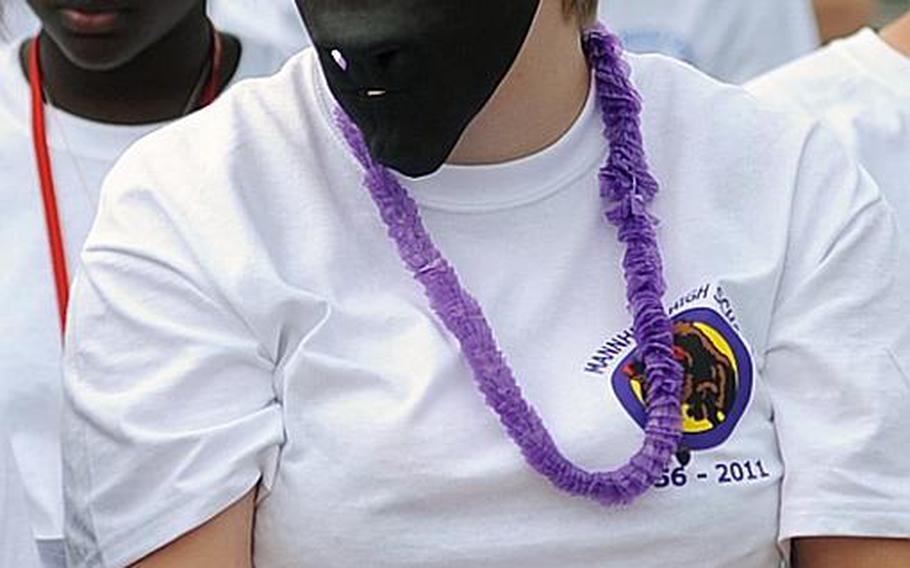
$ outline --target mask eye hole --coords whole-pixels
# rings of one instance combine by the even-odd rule
[[[331,52],[331,56],[335,62],[342,71],[347,71],[348,67],[348,63],[341,51],[337,49],[333,49]]]

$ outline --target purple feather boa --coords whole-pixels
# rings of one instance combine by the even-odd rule
[[[656,234],[656,220],[646,209],[659,190],[647,166],[640,125],[641,100],[631,81],[629,67],[623,59],[620,41],[599,25],[586,32],[583,42],[596,80],[596,96],[604,118],[605,132],[610,148],[609,157],[598,174],[607,219],[618,228],[618,238],[627,246],[624,262],[627,292],[639,354],[645,364],[649,381],[646,395],[648,415],[643,446],[624,466],[610,472],[589,472],[575,465],[562,455],[538,414],[524,398],[512,372],[499,349],[479,303],[462,287],[456,274],[432,242],[420,218],[418,208],[394,175],[373,159],[359,130],[341,108],[336,111],[337,122],[353,152],[366,170],[364,184],[372,196],[404,263],[424,287],[432,309],[459,342],[486,403],[497,413],[507,433],[520,448],[529,465],[564,492],[589,498],[607,506],[628,504],[654,485],[670,462],[681,440],[681,411],[682,369],[672,356],[673,339],[672,326],[662,303],[665,286]]]

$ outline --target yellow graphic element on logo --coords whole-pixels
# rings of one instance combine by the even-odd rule
[[[739,377],[738,362],[731,346],[721,333],[709,325],[701,322],[692,322],[688,324],[703,336],[717,352],[713,354],[716,359],[720,355],[732,369],[733,373],[728,379],[735,381],[734,377]],[[727,418],[726,413],[718,409],[713,422],[707,417],[695,418],[696,414],[686,396],[682,405],[683,421],[683,432],[689,434],[696,434],[710,431],[716,427],[717,423],[723,423]],[[641,403],[645,404],[642,381],[633,380],[630,384],[635,395]],[[687,392],[691,392],[690,366],[683,362],[687,378]],[[677,333],[680,333],[680,324],[677,324]],[[687,353],[688,359],[693,356]]]
[[[751,355],[737,328],[714,309],[698,307],[676,314],[673,318],[673,357],[682,369],[682,390],[680,396],[683,431],[682,448],[689,451],[703,451],[718,447],[728,439],[747,410],[753,387],[753,367]],[[646,398],[648,381],[645,363],[640,359],[641,353],[635,348],[614,368],[611,380],[612,387],[622,405],[640,427],[645,428],[648,421]]]

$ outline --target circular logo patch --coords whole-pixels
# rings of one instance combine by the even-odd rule
[[[734,328],[715,311],[705,308],[696,308],[679,313],[672,318],[674,329],[674,357],[683,366],[684,378],[682,411],[684,436],[682,446],[691,450],[706,450],[723,444],[730,436],[744,413],[751,396],[753,385],[752,359],[745,344]],[[646,381],[644,366],[634,350],[620,364],[613,373],[612,384],[618,398],[631,417],[644,429],[647,420],[645,401]]]

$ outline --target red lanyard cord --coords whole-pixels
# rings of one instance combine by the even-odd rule
[[[211,69],[206,88],[203,93],[200,103],[200,109],[212,104],[218,96],[221,88],[223,69],[223,40],[221,35],[212,25]]]
[[[40,61],[40,41],[36,37],[31,44],[29,64],[32,106],[32,124],[34,149],[38,167],[47,233],[53,267],[61,334],[65,329],[69,292],[69,280],[61,220],[59,212],[48,144],[44,110],[43,83]]]
[[[31,43],[29,57],[29,75],[31,92],[32,118],[32,135],[41,188],[44,214],[53,272],[61,334],[65,332],[69,294],[69,275],[62,226],[52,168],[52,163],[48,144],[43,89],[43,79],[40,58],[40,40],[37,36]],[[223,45],[221,34],[212,27],[212,38],[211,70],[206,87],[200,100],[200,107],[208,106],[218,97],[222,81]]]

